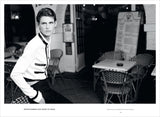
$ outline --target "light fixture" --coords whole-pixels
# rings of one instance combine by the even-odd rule
[[[128,6],[126,8],[128,11]]]
[[[13,12],[15,13],[11,13],[11,19],[14,20],[19,20],[20,18],[20,14],[17,12]]]

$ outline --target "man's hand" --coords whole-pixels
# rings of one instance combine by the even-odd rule
[[[41,104],[45,104],[45,100],[42,96],[42,99],[37,103]]]
[[[39,104],[45,104],[45,100],[41,92],[39,91],[37,91],[37,95],[34,100],[36,102]]]

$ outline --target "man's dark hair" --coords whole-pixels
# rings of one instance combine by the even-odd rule
[[[43,16],[47,16],[55,18],[54,19],[55,22],[56,20],[56,15],[54,11],[52,9],[48,8],[42,8],[38,13],[36,19],[38,23],[40,22],[40,18]]]

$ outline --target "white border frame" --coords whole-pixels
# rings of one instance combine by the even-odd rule
[[[0,117],[14,117],[12,116],[19,117],[26,117],[30,116],[39,117],[55,117],[59,116],[64,117],[64,116],[73,117],[89,116],[100,117],[118,117],[116,116],[123,117],[125,116],[130,117],[159,117],[160,103],[159,82],[159,74],[157,71],[156,86],[156,104],[103,104],[48,104],[40,105],[42,104],[37,105],[33,104],[4,104],[4,80],[3,82],[4,74],[4,42],[4,10],[4,4],[50,4],[65,4],[69,3],[70,4],[156,4],[156,32],[157,30],[156,37],[156,68],[158,72],[159,68],[159,55],[160,55],[159,51],[159,47],[158,47],[160,43],[159,40],[159,29],[160,31],[159,25],[160,27],[159,20],[160,22],[159,15],[160,15],[159,8],[159,1],[157,0],[104,0],[45,0],[41,1],[35,0],[1,0],[0,3],[0,51],[1,49],[0,58],[0,76],[1,80],[0,81]]]

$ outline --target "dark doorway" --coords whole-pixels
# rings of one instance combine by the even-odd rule
[[[106,4],[100,5],[100,4],[98,5],[84,5],[85,21],[85,52],[86,56],[85,57],[86,65],[89,66],[93,65],[94,63],[97,59],[99,57],[105,52],[114,50],[116,34],[117,21],[118,13],[121,11],[131,11],[131,5],[104,5]]]
[[[34,11],[32,5],[5,5],[5,43],[6,47],[9,46],[14,43],[19,42],[28,42],[31,38],[35,36],[36,32],[35,25],[35,18]]]

